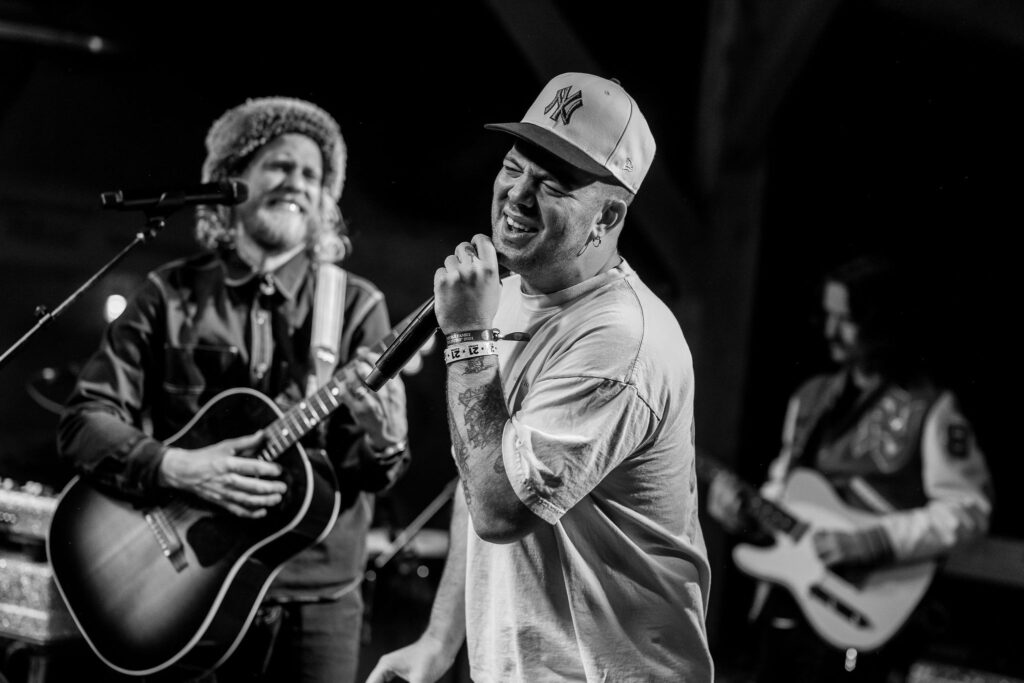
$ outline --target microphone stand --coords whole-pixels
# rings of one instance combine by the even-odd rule
[[[133,240],[89,278],[52,311],[44,305],[38,305],[34,312],[38,322],[0,356],[0,369],[2,369],[19,350],[24,347],[25,343],[45,326],[51,323],[83,293],[91,287],[135,248],[155,237],[166,226],[166,218],[177,209],[185,205],[185,196],[169,193],[145,211],[146,217],[145,227],[137,232]]]

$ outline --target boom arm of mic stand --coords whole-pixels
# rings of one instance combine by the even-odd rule
[[[38,306],[36,310],[37,323],[10,347],[0,355],[0,368],[4,367],[27,342],[46,325],[52,322],[82,294],[93,285],[123,259],[137,246],[146,242],[156,235],[164,227],[166,215],[162,213],[147,214],[147,221],[145,230],[141,230],[136,234],[134,239],[90,277],[52,311],[43,306]]]

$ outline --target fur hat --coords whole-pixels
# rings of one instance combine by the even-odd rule
[[[202,182],[216,182],[240,173],[256,151],[276,137],[289,133],[306,135],[317,143],[322,153],[323,167],[323,187],[336,202],[340,199],[345,177],[346,147],[337,122],[324,110],[308,101],[285,97],[266,97],[251,99],[227,111],[213,123],[206,137],[207,156],[202,169]]]

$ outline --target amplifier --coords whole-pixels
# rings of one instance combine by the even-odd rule
[[[33,482],[19,484],[10,479],[5,478],[0,481],[0,536],[6,535],[20,541],[33,541],[44,542],[46,537],[56,504],[58,498],[46,486]]]
[[[19,639],[39,644],[78,637],[78,629],[57,590],[49,564],[18,553],[0,550],[0,637]]]
[[[47,487],[31,482],[20,484],[4,478],[0,483],[0,559],[0,637],[20,640],[35,644],[46,644],[79,636],[78,630],[56,587],[50,566],[46,559],[44,545],[57,499]]]

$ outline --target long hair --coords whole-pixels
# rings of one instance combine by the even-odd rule
[[[925,360],[923,351],[915,341],[913,334],[918,316],[918,303],[913,295],[910,280],[904,270],[891,258],[875,255],[863,255],[838,265],[825,274],[824,283],[834,282],[843,285],[847,292],[851,318],[859,327],[861,341],[867,351],[867,362],[871,368],[888,375],[910,373],[920,369]]]
[[[338,253],[340,244],[342,258],[350,249],[346,227],[337,204],[344,186],[347,149],[337,123],[331,115],[319,106],[301,99],[277,96],[252,98],[222,114],[210,127],[205,140],[207,154],[202,171],[203,182],[212,182],[242,175],[262,147],[279,136],[292,133],[306,136],[319,147],[323,162],[323,188],[320,205],[309,223],[307,246],[313,254]],[[235,208],[198,206],[196,213],[196,237],[201,246],[210,249],[234,249],[236,236]]]

